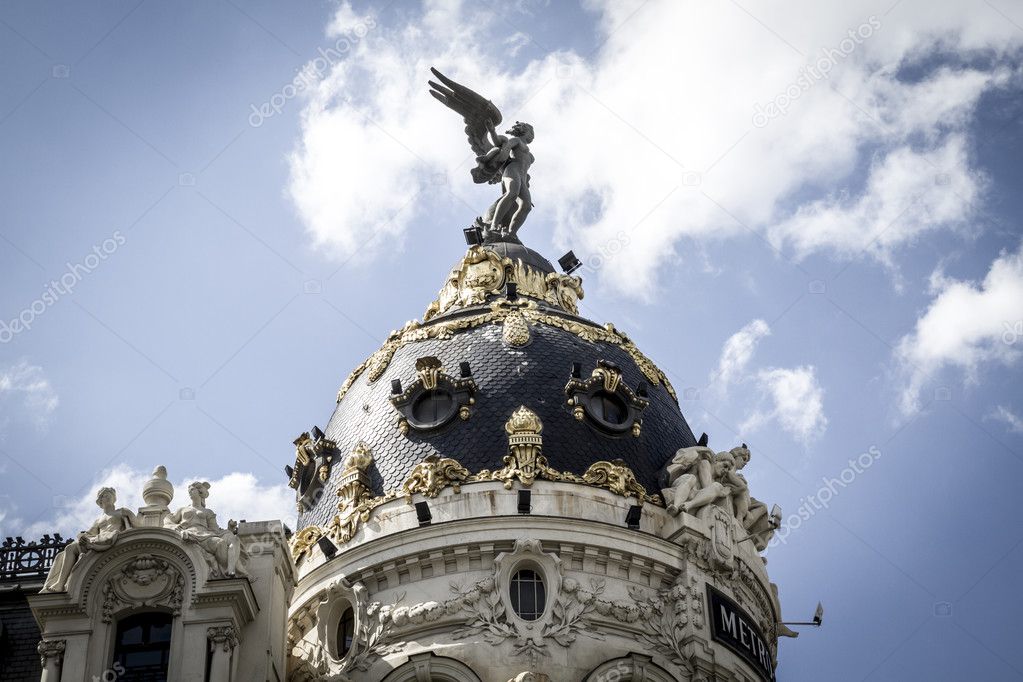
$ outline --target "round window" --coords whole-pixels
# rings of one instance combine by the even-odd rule
[[[546,592],[543,580],[537,572],[531,569],[523,569],[514,573],[510,586],[510,595],[512,607],[516,614],[524,620],[531,621],[539,619],[545,611],[546,603]]]
[[[428,425],[437,423],[446,419],[455,408],[454,397],[449,391],[437,389],[435,390],[427,391],[418,396],[412,406],[412,416],[415,421],[421,424]]]

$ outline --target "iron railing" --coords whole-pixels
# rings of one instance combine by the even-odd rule
[[[8,537],[0,546],[0,582],[30,578],[45,578],[47,575],[56,555],[71,542],[62,538],[60,534],[55,533],[52,537],[47,534],[37,541],[26,542],[22,537]]]

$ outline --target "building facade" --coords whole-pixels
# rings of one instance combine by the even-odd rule
[[[91,680],[331,680],[361,682],[655,681],[728,682],[773,680],[779,635],[792,634],[781,623],[780,604],[761,555],[781,515],[751,496],[742,471],[751,458],[745,444],[717,452],[690,430],[668,377],[624,332],[581,316],[582,280],[558,271],[542,256],[509,235],[472,246],[454,267],[421,321],[406,323],[344,381],[328,424],[300,435],[285,472],[296,493],[299,523],[293,535],[277,521],[219,526],[198,483],[188,488],[192,503],[173,512],[166,472],[159,467],[144,492],[145,508],[120,511],[108,491],[97,495],[103,514],[86,534],[56,555],[40,593],[25,595],[40,634],[27,633],[40,666],[22,678],[65,682]]]

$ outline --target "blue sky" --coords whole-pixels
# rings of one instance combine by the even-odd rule
[[[461,123],[426,94],[427,66],[435,65],[494,99],[506,117],[535,123],[534,210],[522,233],[527,243],[553,259],[571,247],[586,261],[584,312],[627,331],[672,378],[691,426],[722,450],[748,441],[754,494],[786,510],[785,537],[766,554],[788,618],[804,619],[824,600],[825,627],[781,644],[780,680],[1020,679],[1023,657],[1014,637],[1023,554],[1016,485],[1023,470],[1023,399],[1019,387],[1023,308],[1019,178],[1023,8],[1012,2],[743,3],[567,2],[380,4],[194,2],[133,2],[4,4],[0,9],[0,196],[4,210],[0,231],[0,535],[72,532],[93,514],[92,493],[101,482],[113,482],[127,504],[154,465],[166,464],[176,482],[201,477],[214,482],[210,503],[222,516],[290,515],[283,471],[297,434],[328,419],[339,383],[398,326],[422,313],[463,251],[461,229],[492,200],[492,188],[472,187]]]

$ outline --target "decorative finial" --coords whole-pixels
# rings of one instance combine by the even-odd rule
[[[167,479],[167,470],[165,466],[159,465],[154,470],[152,474],[152,478],[143,486],[142,495],[147,506],[154,508],[166,508],[170,503],[173,498],[174,493],[174,489],[172,485]]]
[[[516,409],[504,427],[509,435],[536,434],[540,434],[543,428],[542,422],[537,414],[523,405]]]

